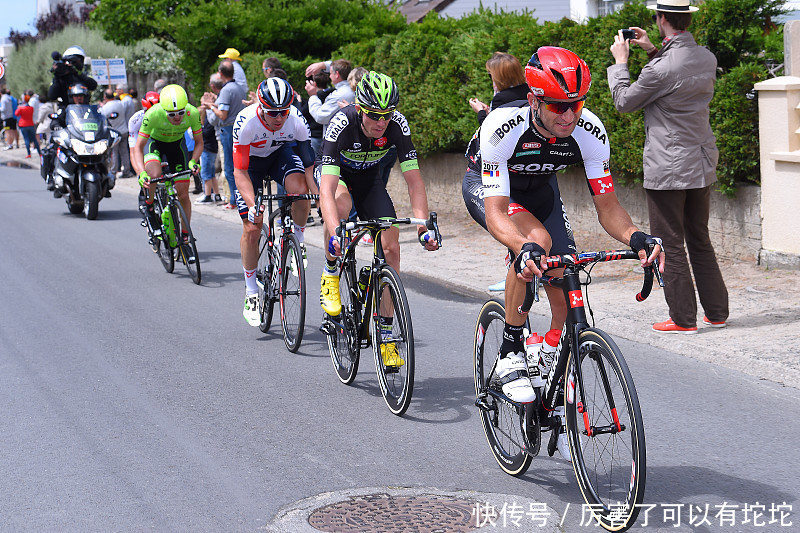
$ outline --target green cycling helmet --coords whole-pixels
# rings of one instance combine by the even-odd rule
[[[356,94],[356,103],[360,106],[368,109],[377,110],[394,110],[397,106],[399,102],[399,93],[396,85],[392,78],[386,75],[374,71],[370,71],[362,77],[358,84]]]
[[[159,98],[159,103],[164,110],[168,112],[180,111],[186,107],[188,103],[188,97],[184,89],[180,86],[176,84],[166,85],[161,91]]]

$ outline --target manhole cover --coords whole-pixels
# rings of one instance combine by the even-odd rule
[[[308,518],[309,524],[319,530],[328,533],[452,533],[471,532],[477,529],[475,513],[476,502],[468,500],[436,497],[428,495],[414,496],[394,496],[387,494],[371,494],[352,498],[317,509]]]

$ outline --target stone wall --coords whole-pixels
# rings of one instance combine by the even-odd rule
[[[754,185],[741,185],[735,198],[730,199],[717,192],[712,193],[709,227],[716,252],[723,257],[756,262],[761,248],[761,218],[760,214],[761,188]],[[466,167],[466,160],[461,154],[441,154],[421,161],[420,166],[428,193],[430,209],[439,212],[440,216],[457,214],[467,216],[461,193],[461,183]],[[559,187],[573,228],[578,232],[605,233],[597,220],[595,209],[587,187],[582,168],[574,168],[559,175]],[[636,225],[646,230],[649,226],[645,195],[641,186],[627,188],[617,184],[616,191],[621,203],[630,214]],[[405,204],[407,194],[403,178],[397,163],[392,170],[389,186],[390,192],[395,201]]]

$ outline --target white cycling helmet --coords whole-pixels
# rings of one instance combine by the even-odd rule
[[[73,46],[66,49],[62,55],[63,61],[68,62],[74,66],[80,72],[83,68],[86,55],[85,51],[81,47],[77,46]]]

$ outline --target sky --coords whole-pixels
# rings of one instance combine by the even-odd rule
[[[12,28],[17,31],[35,33],[35,29],[33,25],[36,18],[37,4],[37,0],[0,0],[0,38],[7,38]]]

